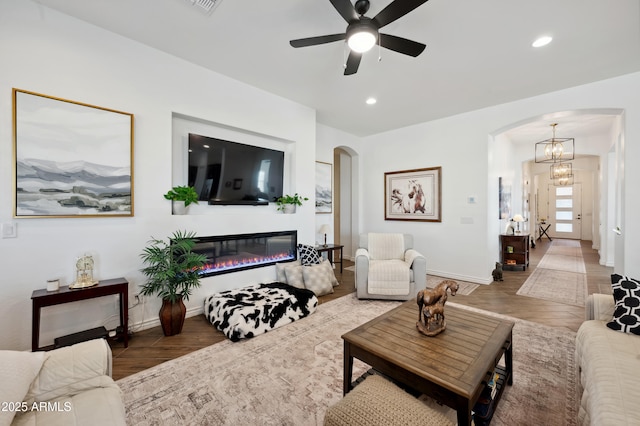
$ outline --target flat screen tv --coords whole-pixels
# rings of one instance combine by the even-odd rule
[[[200,201],[205,201],[213,205],[267,205],[283,195],[284,167],[284,152],[266,148],[213,138],[189,133],[188,139],[189,150],[188,161],[188,183],[198,192]]]

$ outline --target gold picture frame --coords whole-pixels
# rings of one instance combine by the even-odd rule
[[[130,217],[134,215],[133,201],[134,189],[133,161],[134,121],[133,114],[14,88],[12,92],[13,101],[14,173],[14,217],[21,218]]]

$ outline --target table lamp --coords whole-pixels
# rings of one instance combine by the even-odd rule
[[[326,224],[323,224],[320,228],[319,233],[324,234],[324,242],[323,246],[326,247],[327,247],[327,233],[331,232],[331,228],[330,225]]]
[[[524,222],[525,220],[521,214],[517,214],[513,216],[512,221],[516,222],[517,226],[516,233],[520,234],[519,224],[520,222]]]

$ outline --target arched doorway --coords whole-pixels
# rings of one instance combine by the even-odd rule
[[[351,147],[339,146],[334,149],[334,166],[333,170],[334,192],[334,222],[333,226],[335,243],[344,245],[343,254],[346,258],[353,260],[358,243],[359,225],[359,192],[358,188],[359,164],[359,156]]]

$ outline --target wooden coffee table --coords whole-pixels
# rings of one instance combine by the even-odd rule
[[[504,354],[505,362],[504,368],[497,367],[505,382],[511,385],[513,381],[512,364],[512,330],[515,323],[486,315],[457,308],[449,304],[445,306],[446,330],[435,337],[428,337],[418,332],[415,324],[418,320],[418,308],[415,300],[411,300],[343,335],[344,345],[344,395],[352,389],[353,358],[358,358],[382,374],[438,401],[456,410],[458,425],[471,425],[471,410]],[[501,395],[503,386],[494,399],[496,405]]]

